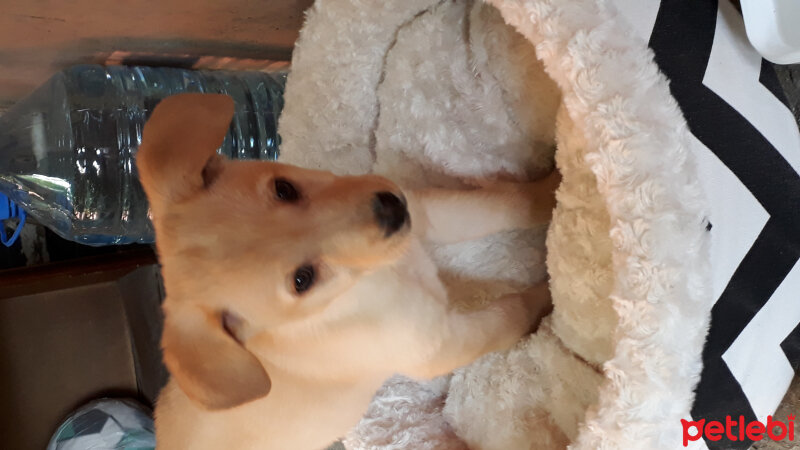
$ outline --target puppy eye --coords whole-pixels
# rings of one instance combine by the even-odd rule
[[[275,190],[276,196],[280,201],[290,203],[297,201],[299,198],[299,194],[295,187],[288,181],[284,179],[279,178],[274,180]]]
[[[315,277],[315,271],[313,267],[309,265],[305,265],[298,268],[294,275],[294,288],[297,293],[300,294],[306,291],[313,285]]]

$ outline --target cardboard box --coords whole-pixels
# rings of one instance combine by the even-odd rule
[[[151,407],[166,378],[158,345],[161,325],[160,303],[163,297],[158,268],[151,252],[136,251],[131,254],[114,255],[32,269],[14,270],[0,273],[0,425],[0,447],[15,449],[44,449],[56,429],[71,412],[91,400],[102,397],[130,397]]]

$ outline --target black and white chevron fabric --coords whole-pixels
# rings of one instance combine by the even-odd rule
[[[711,325],[703,356],[704,367],[692,412],[693,418],[724,421],[726,416],[765,422],[778,406],[800,364],[800,186],[800,134],[771,64],[761,58],[748,42],[740,12],[727,0],[614,0],[614,4],[635,31],[649,42],[661,71],[670,79],[671,92],[681,107],[695,141],[694,146],[701,176],[711,203],[713,290],[716,301],[712,311]],[[705,441],[708,448],[749,448],[750,441],[730,441],[725,435],[721,441]]]

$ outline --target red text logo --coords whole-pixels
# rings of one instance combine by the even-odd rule
[[[752,441],[760,441],[766,434],[771,440],[778,441],[785,439],[794,440],[794,415],[789,415],[786,422],[774,420],[772,416],[768,416],[766,424],[758,421],[753,421],[746,424],[744,416],[740,416],[736,422],[730,416],[726,416],[725,424],[719,421],[707,421],[703,419],[696,421],[689,421],[681,419],[683,430],[683,446],[687,447],[689,441],[696,441],[704,436],[711,441],[718,441],[722,439],[723,435],[732,441],[742,441],[746,438]]]

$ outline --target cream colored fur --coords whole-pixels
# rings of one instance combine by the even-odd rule
[[[408,380],[392,378],[373,402],[368,416],[348,437],[345,444],[352,449],[397,449],[407,442],[442,439],[457,449],[451,430],[474,449],[575,448],[673,448],[680,445],[680,418],[688,418],[712,301],[708,288],[706,206],[690,153],[685,123],[645,44],[616,19],[612,4],[599,0],[500,0],[487,2],[415,0],[367,3],[344,0],[336,2],[318,1],[310,11],[294,55],[280,131],[284,137],[283,160],[344,173],[378,172],[414,186],[457,186],[482,183],[484,179],[532,177],[548,167],[557,143],[555,161],[564,176],[553,223],[547,236],[547,270],[551,278],[555,311],[538,333],[509,352],[489,355],[455,374],[447,384],[420,384],[420,394],[410,394]],[[430,250],[448,290],[464,302],[488,302],[514,287],[532,284],[544,277],[544,233],[511,233],[465,244],[436,246]],[[422,411],[433,412],[429,398],[447,398],[442,410],[450,426],[440,421],[441,433],[404,416],[415,400]],[[409,425],[375,429],[370,424],[396,422]]]
[[[545,224],[551,217],[560,176],[557,172],[533,183],[499,183],[471,190],[437,189],[403,190],[385,178],[372,175],[346,177],[271,162],[231,161],[216,154],[234,114],[233,101],[225,95],[183,94],[167,98],[157,105],[145,126],[136,164],[150,203],[165,287],[163,353],[171,378],[157,401],[155,424],[159,449],[311,449],[324,447],[355,426],[383,381],[395,372],[426,379],[446,374],[489,352],[507,349],[537,325],[551,305],[547,283],[511,293],[483,308],[465,309],[454,305],[422,243],[452,243],[478,239],[498,232]],[[308,283],[297,284],[300,272],[309,273]]]

